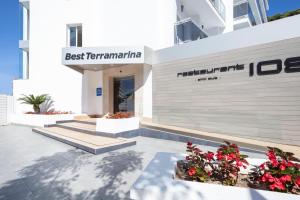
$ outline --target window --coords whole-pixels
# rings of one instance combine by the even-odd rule
[[[73,47],[82,47],[82,25],[68,25],[67,28],[68,35],[67,39],[68,43],[68,46]]]
[[[234,18],[237,18],[243,16],[248,15],[249,11],[249,6],[248,2],[244,2],[246,3],[242,3],[234,6]]]

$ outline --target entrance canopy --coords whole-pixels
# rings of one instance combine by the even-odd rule
[[[152,51],[150,48],[143,46],[136,46],[132,47],[71,47],[62,49],[62,64],[78,70],[99,70],[104,69],[108,67],[118,66],[132,64],[152,64]]]

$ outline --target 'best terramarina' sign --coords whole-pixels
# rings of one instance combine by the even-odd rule
[[[137,58],[138,59],[142,57],[142,52],[134,52],[128,51],[128,52],[110,53],[99,53],[85,52],[77,54],[67,53],[65,55],[65,60],[91,60],[116,59],[133,59]]]

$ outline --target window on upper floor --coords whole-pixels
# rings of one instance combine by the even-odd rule
[[[67,46],[74,47],[82,47],[82,25],[80,24],[76,24],[74,25],[67,25]]]

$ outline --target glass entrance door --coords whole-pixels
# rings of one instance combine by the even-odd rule
[[[129,112],[134,113],[134,76],[127,76],[129,77],[114,78],[114,113],[121,112]]]

